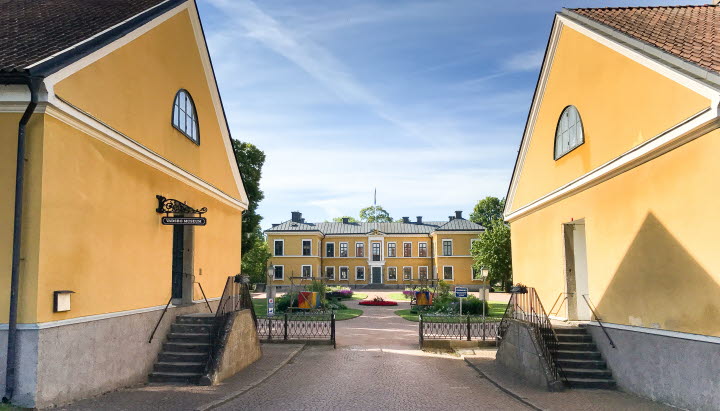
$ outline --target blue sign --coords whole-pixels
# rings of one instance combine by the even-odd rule
[[[466,287],[455,287],[455,297],[460,298],[466,298],[468,295],[468,288]]]
[[[274,298],[268,298],[267,303],[267,315],[270,316],[274,316]]]

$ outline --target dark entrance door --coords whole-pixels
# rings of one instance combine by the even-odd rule
[[[382,282],[382,268],[380,267],[373,267],[371,268],[372,278],[372,283],[377,284],[383,283]]]
[[[184,226],[180,225],[175,225],[173,228],[173,239],[172,262],[172,298],[177,298],[179,299],[183,297],[183,276],[184,254]]]

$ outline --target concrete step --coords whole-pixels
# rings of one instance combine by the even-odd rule
[[[171,333],[214,333],[215,329],[215,325],[203,324],[171,324]]]
[[[558,342],[558,350],[569,351],[597,351],[596,345],[592,342]]]
[[[559,342],[592,342],[592,336],[585,334],[556,334],[557,338]]]
[[[205,362],[166,362],[160,361],[155,364],[153,370],[154,372],[185,373],[200,373],[204,372],[205,368]]]
[[[179,352],[165,351],[160,353],[158,357],[158,361],[163,362],[203,362],[207,361],[208,353],[202,352],[198,353],[194,352]]]
[[[557,334],[586,334],[588,333],[586,329],[585,328],[575,327],[553,327],[554,332]]]
[[[173,342],[182,342],[189,343],[196,342],[209,343],[212,337],[210,333],[177,333],[173,332],[173,333],[168,334],[168,341]]]
[[[556,357],[558,360],[573,359],[596,360],[601,360],[602,358],[600,353],[596,351],[588,351],[566,350],[558,350],[556,353]]]
[[[154,383],[180,383],[197,384],[202,375],[199,373],[190,373],[168,372],[152,372],[149,376],[149,382]]]
[[[612,375],[609,369],[595,369],[573,368],[563,368],[563,372],[567,378],[590,379],[612,379]]]
[[[214,325],[216,320],[214,315],[212,314],[201,315],[197,314],[193,314],[189,315],[181,315],[176,317],[174,323],[177,324],[193,324]]]
[[[567,378],[567,382],[571,388],[598,389],[616,389],[616,384],[614,380],[608,379],[570,378]]]
[[[211,345],[210,343],[194,342],[166,342],[163,346],[163,351],[168,352],[183,352],[204,353],[208,353],[210,349]]]
[[[607,367],[605,361],[601,360],[572,359],[557,359],[556,361],[561,368],[566,369],[606,369]]]

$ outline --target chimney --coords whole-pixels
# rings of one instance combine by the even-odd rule
[[[407,223],[406,224],[410,222],[409,219],[409,217],[402,217],[403,223]]]
[[[448,219],[449,217],[449,221],[452,221],[456,218],[453,216],[449,216]]]
[[[272,225],[273,228],[278,226],[280,224],[274,223]]]
[[[342,223],[345,224],[349,224],[349,218],[347,217],[343,217],[342,219]]]
[[[291,221],[294,222],[300,222],[302,215],[302,213],[298,211],[295,211],[291,212]]]
[[[299,222],[301,223],[305,223],[305,218],[300,218]]]
[[[417,219],[417,224],[422,224],[422,216],[418,216],[416,217]]]
[[[458,219],[463,219],[462,215],[462,211],[455,211],[455,218]]]

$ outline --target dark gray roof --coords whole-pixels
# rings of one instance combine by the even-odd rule
[[[28,66],[58,54],[29,71],[43,75],[78,59],[126,34],[162,13],[182,3],[186,0],[99,0],[13,0],[0,2],[0,72],[12,72],[25,71]],[[70,50],[65,50],[86,40],[90,40],[80,46]],[[99,37],[91,38],[103,32]]]
[[[480,225],[464,219],[456,219],[451,221],[429,221],[418,224],[413,222],[409,223],[396,222],[388,223],[368,223],[362,222],[345,224],[341,222],[301,223],[289,221],[284,222],[264,231],[268,233],[283,232],[318,232],[325,235],[362,234],[367,234],[376,229],[381,232],[387,234],[429,234],[435,231],[481,231],[485,229]]]

